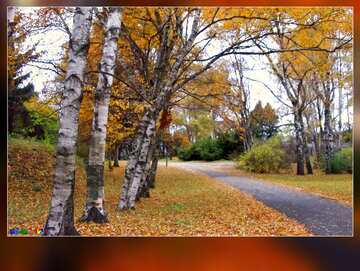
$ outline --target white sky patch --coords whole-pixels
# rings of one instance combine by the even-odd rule
[[[40,53],[41,52],[45,52],[41,56],[39,60],[48,61],[52,62],[55,64],[60,64],[64,56],[64,50],[63,46],[67,41],[69,37],[64,31],[58,29],[54,29],[50,31],[41,31],[35,34],[31,34],[29,38],[24,42],[24,48],[30,47],[37,43],[36,51]],[[34,84],[35,91],[40,94],[46,86],[47,82],[53,80],[57,75],[55,72],[51,71],[52,65],[41,63],[30,63],[31,65],[26,66],[22,69],[24,73],[31,72],[31,77],[30,81]],[[21,8],[21,12],[31,16],[37,16],[36,12],[34,12],[40,8]],[[66,23],[71,30],[72,24],[72,20],[67,20]],[[47,71],[47,67],[49,68]]]

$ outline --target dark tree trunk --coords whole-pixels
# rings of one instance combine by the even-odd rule
[[[315,131],[312,135],[312,139],[314,144],[316,156],[316,160],[317,168],[321,167],[320,166],[321,160],[321,155],[320,146],[317,134],[316,133]]]
[[[312,168],[309,152],[309,148],[308,150],[307,144],[304,144],[305,148],[304,152],[305,154],[306,165],[307,173],[308,174],[312,175],[313,174],[313,170]]]
[[[116,145],[114,153],[114,167],[119,167],[119,159],[118,161],[119,155],[119,151],[120,145]]]
[[[109,157],[108,162],[108,167],[111,172],[113,168],[112,161],[112,156],[110,152],[108,159]]]
[[[304,148],[303,135],[301,125],[301,120],[302,116],[300,112],[294,112],[294,120],[296,139],[296,153],[297,171],[297,175],[303,175],[305,174],[304,165]]]
[[[312,175],[313,173],[310,157],[310,154],[307,142],[307,139],[305,131],[303,119],[302,114],[301,114],[299,118],[301,130],[302,135],[303,139],[303,151],[305,158],[305,162],[307,171],[307,175],[308,174]]]

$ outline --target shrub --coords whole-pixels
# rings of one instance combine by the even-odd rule
[[[276,173],[283,169],[289,168],[290,164],[285,159],[286,152],[282,149],[280,137],[274,137],[262,143],[254,146],[247,152],[239,158],[239,166],[244,169],[248,171],[259,173]]]
[[[192,148],[190,147],[186,148],[178,148],[177,150],[177,154],[178,158],[184,161],[190,161],[192,156]]]
[[[185,161],[196,160],[201,160],[201,157],[198,149],[196,145],[197,144],[194,144],[190,146],[185,148],[178,148],[177,153],[178,158]]]
[[[30,117],[30,122],[26,128],[26,135],[30,137],[35,137],[43,141],[48,144],[55,144],[57,141],[59,127],[58,116],[56,113],[55,109],[41,102],[35,97],[24,103],[26,109]]]
[[[178,158],[185,161],[196,160],[202,160],[211,161],[218,160],[222,158],[223,158],[223,153],[222,149],[217,141],[213,139],[209,138],[208,139],[204,139],[199,141],[195,143],[189,147],[185,148],[179,148],[177,151]]]
[[[239,134],[233,131],[227,131],[229,132],[222,133],[218,136],[217,140],[218,144],[222,150],[223,152],[223,158],[227,159],[231,159],[236,157],[241,153],[244,151],[244,146],[243,141],[240,137]]]
[[[331,161],[331,172],[334,173],[342,173],[346,172],[348,173],[352,173],[352,150],[349,146],[348,148],[344,148],[339,151],[335,153]]]
[[[345,143],[352,143],[352,129],[348,131],[344,131],[342,134],[342,141]]]
[[[197,144],[197,148],[199,152],[201,160],[210,161],[218,160],[222,158],[223,158],[223,151],[217,140],[216,140],[209,138],[207,139],[202,140]]]

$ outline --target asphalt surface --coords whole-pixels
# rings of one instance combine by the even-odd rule
[[[313,233],[314,236],[352,236],[352,217],[353,213],[352,208],[343,205],[333,200],[324,198],[319,196],[299,191],[275,184],[257,180],[256,179],[242,176],[232,176],[225,173],[214,170],[215,167],[223,164],[188,162],[184,163],[180,162],[175,162],[168,165],[198,172],[221,181],[242,191],[249,194],[266,205],[283,213],[289,217],[295,219]],[[224,166],[230,166],[227,162]]]

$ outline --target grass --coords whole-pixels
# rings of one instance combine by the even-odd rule
[[[306,236],[311,234],[303,226],[257,201],[253,198],[239,191],[204,176],[170,167],[166,168],[160,167],[157,175],[156,188],[151,191],[151,197],[138,202],[135,210],[124,211],[120,212],[116,210],[124,172],[124,161],[119,166],[111,171],[106,171],[105,190],[105,204],[110,223],[99,225],[92,223],[82,223],[76,222],[76,227],[83,236]],[[8,229],[15,227],[31,230],[43,226],[48,212],[52,183],[53,153],[40,144],[28,144],[24,147],[24,142],[10,141],[9,148],[8,213]],[[82,214],[86,193],[86,182],[85,173],[81,163],[78,163],[76,175],[75,196],[75,219],[77,220]]]
[[[258,179],[283,185],[318,195],[335,200],[347,206],[352,206],[353,193],[352,191],[353,183],[351,174],[329,174],[327,175],[319,170],[314,170],[314,175],[309,175],[299,176],[295,174],[295,165],[289,173],[269,174],[262,174],[250,173],[240,169],[231,168],[233,169],[226,168],[226,172],[230,174],[244,176],[244,175]]]
[[[329,198],[334,199],[348,206],[352,206],[352,174],[329,174],[331,175],[320,174],[300,176],[293,175],[291,176],[286,176],[278,174],[256,174],[254,177],[265,180],[297,188],[307,192],[318,194],[325,197]]]

